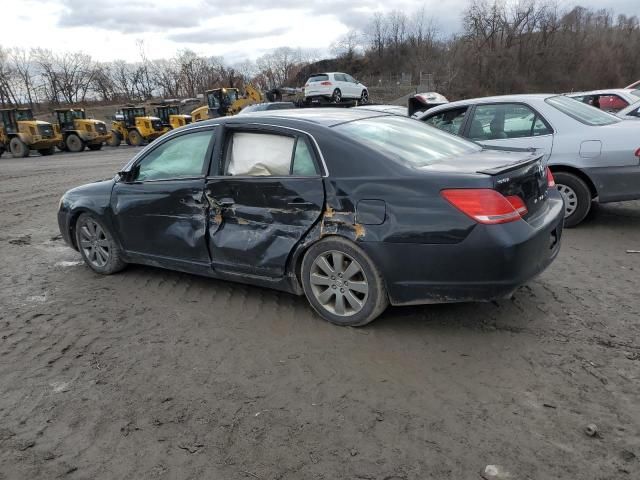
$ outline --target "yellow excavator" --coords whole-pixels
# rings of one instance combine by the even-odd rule
[[[166,131],[180,127],[190,123],[192,119],[191,115],[185,114],[180,114],[180,110],[178,105],[161,105],[156,108],[156,114],[158,118],[160,118],[162,125]]]
[[[265,100],[261,92],[251,85],[245,86],[245,95],[240,97],[238,88],[219,88],[205,91],[205,96],[207,104],[196,109],[191,112],[191,116],[194,122],[215,118],[223,116],[235,115],[247,105],[264,102]]]
[[[111,136],[107,143],[111,146],[119,146],[123,140],[129,145],[135,146],[139,146],[146,142],[149,142],[159,137],[166,131],[159,117],[148,116],[144,107],[136,107],[128,106],[122,108],[120,112],[116,113],[111,128]]]
[[[29,156],[30,150],[36,150],[42,155],[52,155],[55,151],[56,139],[53,127],[50,123],[34,119],[31,109],[25,108],[11,108],[7,109],[0,109],[0,156],[8,149],[14,158],[26,157]]]
[[[54,131],[57,139],[57,145],[60,150],[72,152],[82,152],[86,147],[93,151],[101,149],[103,145],[110,137],[105,122],[93,119],[87,119],[86,114],[84,109],[79,109],[61,108],[54,111],[57,122],[53,124]]]

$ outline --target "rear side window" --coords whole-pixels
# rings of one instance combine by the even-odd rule
[[[345,75],[343,74],[334,74],[335,81],[339,81],[346,82],[347,80]]]
[[[416,167],[423,167],[436,163],[444,158],[481,151],[481,147],[462,138],[446,133],[414,120],[397,116],[383,116],[344,123],[333,127],[337,131],[361,143],[405,164]]]
[[[308,80],[308,83],[318,82],[327,81],[329,80],[329,78],[327,74],[317,74],[319,75],[315,75],[311,76]]]
[[[566,115],[583,124],[591,126],[597,126],[610,125],[622,121],[613,115],[592,107],[574,99],[564,96],[556,96],[545,99],[545,102]]]
[[[469,131],[469,138],[481,141],[530,137],[551,134],[551,130],[539,115],[526,105],[520,104],[492,104],[488,105],[478,105],[475,110]]]
[[[235,132],[227,146],[225,175],[234,176],[286,176],[290,175],[309,176],[317,174],[312,151],[306,139],[290,136],[266,133],[242,132]]]
[[[468,107],[459,108],[453,109],[438,113],[424,120],[428,124],[446,132],[456,134],[461,134],[460,133]]]

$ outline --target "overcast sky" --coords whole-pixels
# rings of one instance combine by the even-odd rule
[[[427,13],[435,19],[440,32],[445,34],[457,31],[461,28],[461,13],[469,0],[239,0],[1,0],[4,19],[0,31],[0,46],[44,47],[57,51],[83,50],[97,59],[106,61],[116,59],[134,60],[138,58],[137,40],[143,40],[149,58],[169,58],[178,50],[188,48],[200,54],[223,56],[230,63],[255,58],[279,46],[314,48],[325,54],[331,43],[349,30],[366,24],[371,14],[376,11],[401,10],[408,14],[424,6]],[[560,6],[572,6],[577,3],[585,7],[608,8],[617,13],[640,15],[640,0],[559,0]]]

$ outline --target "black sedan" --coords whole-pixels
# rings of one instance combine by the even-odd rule
[[[133,262],[303,294],[322,317],[339,325],[365,325],[383,312],[389,303],[396,305],[489,300],[509,296],[519,286],[544,270],[558,254],[563,224],[563,201],[539,155],[529,152],[492,151],[410,119],[363,110],[334,108],[257,113],[196,123],[168,133],[140,152],[111,180],[88,184],[69,191],[61,198],[58,220],[62,235],[71,246],[79,251],[89,267],[100,274],[112,274]]]

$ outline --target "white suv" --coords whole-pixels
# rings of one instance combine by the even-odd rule
[[[321,99],[331,101],[335,103],[340,103],[343,99],[358,100],[361,104],[365,104],[369,102],[369,96],[367,87],[360,83],[351,76],[347,74],[339,72],[326,72],[312,75],[307,81],[304,88],[305,101],[310,102]]]

